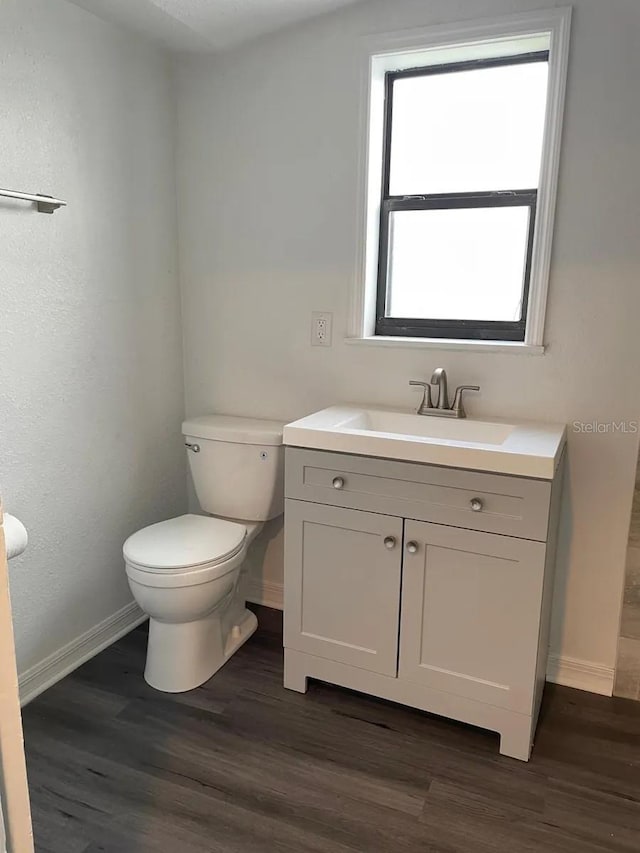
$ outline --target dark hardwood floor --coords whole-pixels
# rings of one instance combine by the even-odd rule
[[[498,755],[498,736],[316,682],[304,696],[283,689],[279,614],[259,608],[260,630],[208,684],[187,694],[167,695],[151,690],[142,679],[147,635],[137,629],[34,701],[23,713],[36,845],[39,853],[157,853],[289,853],[546,853],[595,853],[599,851],[640,851],[640,703],[602,697],[548,685],[532,760],[527,765]]]

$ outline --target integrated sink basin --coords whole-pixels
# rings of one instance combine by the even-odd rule
[[[444,418],[382,408],[346,404],[330,407],[289,424],[284,429],[284,444],[292,446],[417,462],[551,480],[560,460],[566,437],[565,424],[553,424]]]
[[[467,419],[442,419],[432,416],[420,416],[408,413],[371,409],[365,409],[339,425],[341,430],[358,431],[395,435],[407,438],[454,441],[469,443],[498,445],[503,443],[514,429],[514,425],[504,423],[478,421]]]

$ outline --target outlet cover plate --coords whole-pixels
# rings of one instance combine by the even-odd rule
[[[311,346],[319,346],[330,347],[332,343],[332,312],[312,312],[311,333]]]

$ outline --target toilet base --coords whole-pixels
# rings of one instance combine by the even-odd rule
[[[232,624],[216,612],[203,619],[186,623],[166,623],[150,618],[146,665],[144,676],[146,682],[155,689],[170,693],[186,692],[199,686],[210,679],[248,638],[254,633],[258,626],[257,617],[246,608]]]

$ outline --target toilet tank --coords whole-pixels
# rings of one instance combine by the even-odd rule
[[[264,521],[281,515],[284,510],[284,448],[282,444],[283,422],[254,419],[224,415],[208,415],[185,420],[182,430],[187,448],[190,468],[201,509],[213,515],[250,521]]]

